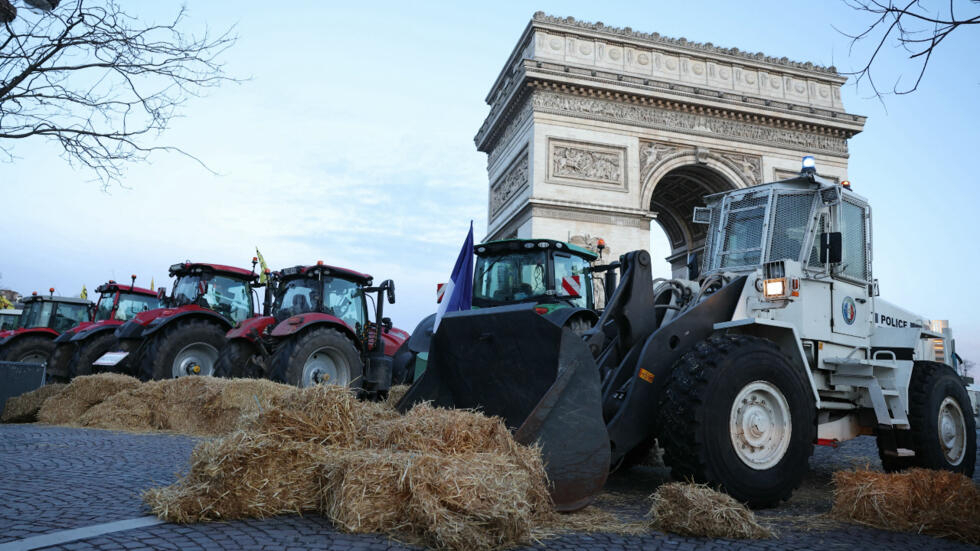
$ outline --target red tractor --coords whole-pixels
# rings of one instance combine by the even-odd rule
[[[135,287],[136,276],[132,275],[130,286],[121,285],[111,280],[95,289],[100,295],[96,304],[94,317],[91,322],[84,322],[61,334],[54,340],[55,346],[54,350],[48,358],[47,373],[49,379],[66,381],[77,376],[92,374],[92,363],[116,345],[115,329],[141,312],[156,309],[161,306],[161,300],[153,290]]]
[[[177,278],[171,296],[166,297],[164,288],[159,289],[158,295],[166,307],[141,312],[118,327],[114,332],[119,344],[92,364],[97,368],[130,374],[144,380],[159,380],[191,375],[212,375],[221,348],[225,345],[225,332],[254,315],[253,288],[257,282],[253,258],[253,271],[224,265],[187,262],[171,265],[169,275]]]
[[[44,363],[55,348],[55,339],[62,333],[80,324],[91,320],[92,302],[78,298],[53,296],[54,288],[51,288],[49,297],[40,296],[35,292],[29,297],[23,299],[24,306],[15,329],[0,332],[0,360],[5,361],[33,363]]]
[[[265,378],[303,387],[319,384],[334,384],[351,387],[364,396],[378,397],[385,396],[391,384],[392,355],[410,335],[406,332],[392,327],[390,319],[383,317],[384,300],[395,302],[393,281],[387,280],[372,288],[373,276],[346,269],[325,265],[321,262],[310,266],[296,266],[272,273],[265,295],[265,311],[272,314],[247,320],[227,333],[228,342],[222,351],[215,372],[217,376]],[[374,322],[369,319],[369,298],[373,298]],[[377,338],[379,324],[382,338]]]

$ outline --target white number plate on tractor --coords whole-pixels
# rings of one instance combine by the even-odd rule
[[[108,352],[104,354],[95,361],[92,365],[111,367],[116,365],[124,359],[130,352],[119,351],[117,352]]]

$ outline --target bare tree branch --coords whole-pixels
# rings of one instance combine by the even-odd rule
[[[842,0],[845,4],[862,14],[872,14],[873,22],[860,33],[852,34],[837,30],[851,39],[850,50],[852,54],[860,42],[873,39],[876,45],[862,68],[848,74],[856,77],[855,81],[859,86],[862,81],[867,81],[876,96],[881,100],[883,93],[908,94],[917,90],[923,79],[933,54],[940,44],[956,29],[980,24],[980,0],[950,0],[948,4],[944,2],[929,2],[925,0],[902,0],[897,3],[893,0]],[[916,77],[911,85],[903,85],[899,74],[890,92],[881,92],[872,70],[880,65],[881,57],[886,46],[900,47],[908,53],[908,58],[917,64]],[[957,10],[957,2],[962,9]]]
[[[177,147],[155,145],[154,138],[163,132],[188,98],[201,95],[208,89],[236,79],[226,76],[220,56],[237,41],[231,30],[215,35],[206,30],[198,37],[184,31],[186,12],[182,7],[172,19],[160,24],[147,24],[125,12],[114,0],[75,0],[53,3],[54,9],[46,11],[21,7],[13,21],[0,25],[0,152],[12,160],[12,141],[37,138],[58,141],[69,163],[90,170],[105,188],[120,181],[127,163],[144,161],[155,151],[175,151],[202,163],[199,159]]]

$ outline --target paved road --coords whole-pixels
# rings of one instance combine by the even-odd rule
[[[195,439],[183,436],[138,434],[34,425],[1,425],[0,430],[0,550],[29,538],[149,515],[138,495],[145,488],[174,482],[177,471],[185,470]],[[759,515],[779,531],[779,539],[767,541],[710,540],[680,537],[654,532],[640,537],[610,534],[568,534],[542,542],[536,549],[821,549],[975,549],[963,544],[919,535],[888,532],[834,522],[820,516],[831,508],[830,476],[833,471],[865,463],[878,466],[873,439],[860,437],[836,450],[819,447],[811,461],[811,471],[802,488],[782,507]],[[191,525],[160,524],[88,537],[49,548],[109,551],[127,549],[234,550],[303,550],[307,549],[394,550],[413,549],[381,535],[353,535],[337,532],[326,519],[313,515]],[[666,469],[650,466],[612,475],[606,493],[618,515],[639,521],[649,506],[646,496],[667,477]]]

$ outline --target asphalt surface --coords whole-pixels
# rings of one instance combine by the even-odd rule
[[[417,549],[381,535],[350,535],[335,530],[327,519],[314,515],[188,525],[160,524],[98,534],[51,546],[37,537],[57,537],[60,532],[143,517],[150,515],[138,494],[148,488],[174,482],[178,472],[185,470],[196,438],[164,434],[139,434],[35,425],[0,425],[0,551],[37,547],[28,544],[46,544],[45,549],[94,550],[106,551],[143,549],[216,550],[304,550],[308,549],[385,550]],[[818,448],[811,460],[811,469],[802,487],[782,507],[758,513],[761,520],[777,529],[779,537],[772,540],[714,540],[682,537],[655,532],[639,536],[632,535],[569,533],[543,541],[532,549],[595,549],[610,550],[642,549],[975,549],[969,545],[917,534],[891,532],[837,522],[825,516],[832,504],[830,477],[834,471],[867,464],[876,469],[879,465],[873,438],[863,437],[843,444],[839,449]],[[612,475],[600,503],[626,521],[641,521],[649,506],[648,495],[669,477],[664,467],[645,466]]]

